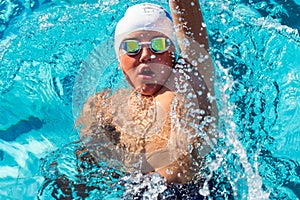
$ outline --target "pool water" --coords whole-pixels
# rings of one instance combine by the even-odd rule
[[[0,100],[0,199],[49,199],[67,197],[77,198],[104,199],[132,198],[133,193],[137,193],[145,199],[150,198],[174,197],[175,189],[168,187],[162,178],[156,175],[145,175],[137,174],[125,175],[118,164],[110,161],[98,163],[93,166],[86,166],[84,153],[82,161],[78,161],[75,151],[84,145],[79,141],[78,131],[74,126],[74,122],[78,117],[84,101],[98,90],[105,88],[117,89],[126,86],[124,78],[118,69],[113,49],[112,37],[116,23],[122,16],[127,7],[141,1],[132,0],[124,1],[115,0],[33,1],[1,0],[0,5]],[[299,1],[228,1],[209,0],[200,2],[209,33],[216,70],[216,97],[219,108],[220,128],[219,132],[220,140],[217,147],[208,157],[209,163],[207,176],[214,176],[213,188],[195,184],[186,188],[188,197],[200,195],[216,199],[300,199],[300,193],[300,72]],[[70,190],[59,188],[58,178],[69,180]],[[167,2],[160,0],[147,1],[167,7]],[[80,192],[80,184],[88,185],[87,190]],[[84,170],[81,174],[76,170],[78,166],[85,166]]]

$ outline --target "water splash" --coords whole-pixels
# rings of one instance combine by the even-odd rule
[[[233,88],[234,82],[230,77],[228,69],[224,69],[219,62],[218,67],[219,73],[218,77],[222,79],[222,81],[218,80],[217,83],[217,87],[221,97],[222,98],[219,113],[219,125],[224,132],[219,133],[221,137],[226,141],[225,149],[215,157],[218,159],[210,166],[215,170],[221,165],[225,165],[225,169],[227,167],[228,177],[233,187],[234,193],[235,191],[236,198],[243,199],[247,197],[247,199],[257,199],[258,196],[261,199],[268,199],[269,194],[262,190],[262,179],[260,175],[257,167],[258,163],[257,160],[250,164],[248,157],[247,152],[243,144],[239,140],[236,125],[234,121],[234,113],[236,106],[230,102],[230,96],[226,95],[227,94],[233,92]],[[231,154],[237,155],[239,161],[237,162],[233,160],[223,160],[224,156],[225,158],[228,151],[229,150]],[[237,177],[233,177],[229,174],[234,174],[234,170],[240,170],[230,167],[230,166],[233,161],[235,165],[239,165],[243,171],[242,173],[237,171]],[[245,188],[249,188],[246,193]]]
[[[236,1],[208,1],[203,6],[211,38],[216,45],[212,50],[218,61],[223,62],[219,66],[224,74],[220,100],[223,106],[220,114],[223,119],[221,135],[226,144],[217,149],[217,159],[208,167],[213,171],[223,168],[227,174],[237,198],[252,198],[256,194],[261,194],[263,198],[268,197],[278,199],[284,196],[293,199],[298,198],[297,188],[299,184],[299,157],[298,153],[299,133],[299,56],[299,35],[295,29],[280,25],[280,21],[262,17],[254,10]],[[1,183],[3,198],[13,195],[13,187],[18,193],[14,196],[32,193],[42,181],[40,175],[26,181],[26,174],[34,174],[36,167],[30,166],[41,157],[40,153],[29,149],[36,145],[44,151],[43,147],[55,146],[52,141],[66,143],[70,140],[61,137],[61,133],[74,138],[74,134],[71,130],[73,124],[72,119],[73,115],[70,106],[74,81],[80,66],[94,48],[112,35],[115,22],[122,14],[118,11],[126,8],[127,4],[121,1],[98,1],[93,5],[83,2],[71,4],[53,4],[32,12],[34,5],[25,3],[21,5],[13,1],[2,1],[5,5],[4,23],[1,27],[2,40],[0,44],[0,66],[1,120],[1,130],[6,129],[20,120],[34,115],[46,120],[47,124],[37,135],[44,135],[51,142],[39,143],[30,142],[31,145],[20,145],[19,141],[10,143],[1,141],[1,148],[4,152],[4,159],[9,158],[14,165],[9,167],[1,165],[5,175],[13,178]],[[25,185],[34,180],[31,192],[29,187],[22,191],[16,184]],[[53,131],[55,126],[67,119],[65,126]],[[165,185],[159,183],[158,188],[150,186],[153,191],[163,189]],[[60,170],[67,171],[71,162],[63,166]],[[209,195],[208,189],[200,188],[202,194]],[[32,161],[29,157],[33,154],[37,156]],[[152,1],[166,5],[163,1]],[[128,4],[133,4],[138,1],[132,0]],[[113,65],[113,62],[108,62],[104,65]],[[274,14],[282,12],[277,9]],[[15,17],[21,13],[19,20]],[[108,25],[103,29],[104,22]],[[20,176],[16,176],[18,169]],[[61,111],[67,110],[67,114]],[[151,184],[147,181],[143,184]]]

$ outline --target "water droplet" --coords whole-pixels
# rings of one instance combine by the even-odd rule
[[[197,66],[198,63],[197,60],[192,60],[192,64],[193,66]]]
[[[169,169],[166,169],[166,174],[173,174],[173,171]]]
[[[208,189],[207,188],[203,188],[199,190],[199,193],[203,196],[208,196],[210,193]]]
[[[149,58],[154,59],[157,57],[155,55],[150,55],[152,56]]]

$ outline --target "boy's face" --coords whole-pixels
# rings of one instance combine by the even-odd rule
[[[162,87],[168,78],[171,72],[173,64],[174,56],[175,49],[173,44],[166,52],[160,53],[155,53],[150,49],[148,44],[144,44],[141,49],[136,55],[129,55],[121,49],[119,51],[120,65],[126,77],[128,82],[136,89],[140,90],[143,95],[155,95]],[[130,39],[138,40],[140,42],[150,42],[153,38],[162,37],[167,37],[163,34],[158,32],[152,31],[138,31],[130,34],[123,40]]]

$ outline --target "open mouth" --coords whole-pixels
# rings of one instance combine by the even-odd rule
[[[148,68],[143,68],[139,74],[140,75],[146,78],[152,78],[154,76],[154,72],[150,70],[152,69]]]

